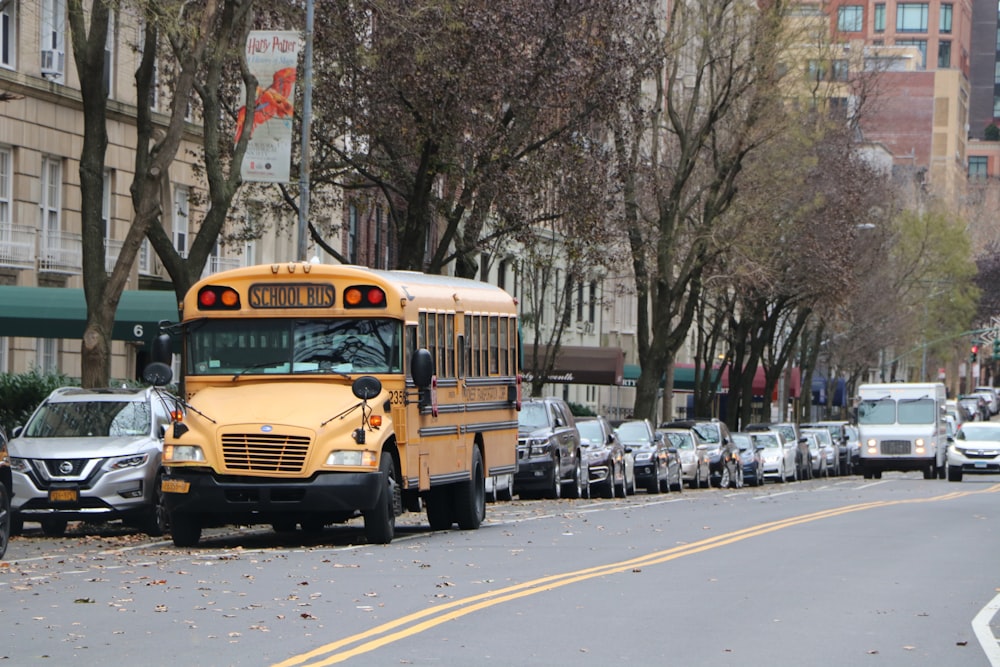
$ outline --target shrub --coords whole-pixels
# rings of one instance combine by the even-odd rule
[[[59,387],[79,384],[63,374],[46,374],[34,369],[30,372],[18,374],[0,373],[0,423],[9,437],[15,426],[24,425],[37,406],[55,389]]]

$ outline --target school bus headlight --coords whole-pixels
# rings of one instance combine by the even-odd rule
[[[163,459],[166,462],[202,462],[206,461],[202,447],[194,445],[177,445],[169,444],[164,446]]]
[[[335,450],[329,454],[326,460],[326,465],[331,466],[358,466],[375,467],[377,464],[376,452],[365,450]]]

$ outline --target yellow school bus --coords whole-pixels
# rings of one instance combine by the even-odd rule
[[[277,531],[314,531],[361,516],[369,543],[389,543],[394,536],[396,515],[425,508],[432,529],[477,529],[485,515],[485,477],[515,472],[520,389],[516,301],[502,289],[482,282],[403,271],[378,271],[361,267],[289,263],[242,268],[213,274],[194,285],[183,300],[180,322],[165,327],[146,379],[170,382],[169,349],[181,340],[181,402],[164,442],[162,490],[175,546],[196,546],[205,526],[269,524]]]

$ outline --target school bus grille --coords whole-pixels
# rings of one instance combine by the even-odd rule
[[[290,436],[275,434],[224,434],[222,438],[223,452],[226,467],[231,470],[296,473],[303,469],[310,443],[309,437]]]

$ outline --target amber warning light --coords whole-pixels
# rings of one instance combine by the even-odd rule
[[[346,289],[343,296],[345,308],[384,308],[386,304],[386,297],[384,291],[380,288],[373,286],[353,286]]]
[[[203,310],[236,310],[240,308],[240,301],[239,294],[232,288],[221,286],[206,286],[199,291],[198,298],[199,308]]]

